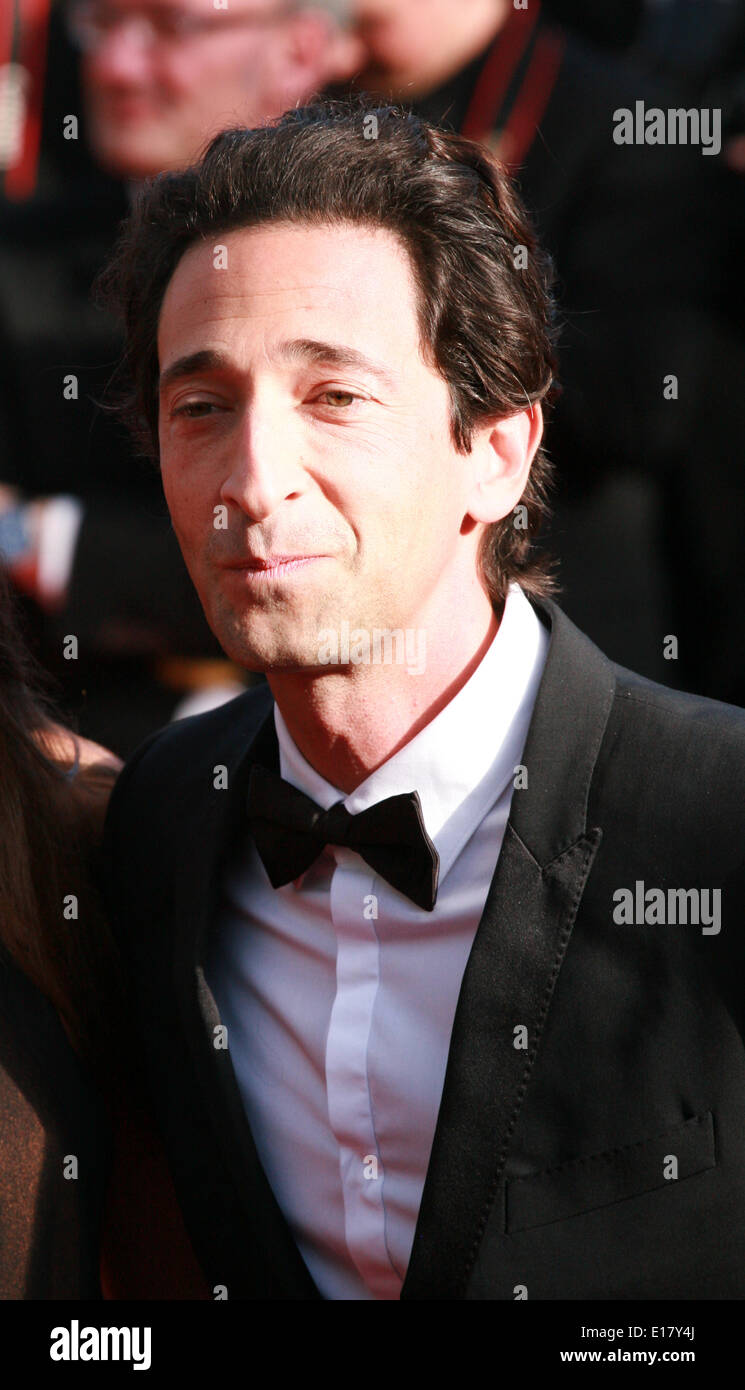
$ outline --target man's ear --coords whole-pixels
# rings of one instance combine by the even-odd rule
[[[539,402],[531,407],[495,422],[490,422],[474,431],[471,453],[472,469],[472,483],[467,512],[474,522],[491,523],[500,520],[511,513],[519,502],[527,483],[529,471],[543,435],[543,415]]]

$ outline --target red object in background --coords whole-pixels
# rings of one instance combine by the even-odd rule
[[[27,75],[20,146],[17,156],[5,169],[3,177],[3,191],[8,200],[23,201],[32,196],[36,186],[38,170],[50,10],[50,0],[0,0],[0,69],[9,65],[19,66]]]
[[[463,137],[478,141],[485,139],[492,132],[497,114],[507,93],[511,78],[530,41],[539,16],[541,4],[537,1],[527,10],[514,10],[501,30],[482,71],[473,93],[469,109],[462,125],[460,133]]]
[[[515,102],[503,135],[503,157],[506,164],[511,167],[521,165],[528,153],[547,105],[561,66],[565,45],[564,37],[557,34],[545,33],[539,36],[522,88]]]
[[[513,170],[521,165],[529,151],[553,90],[562,62],[565,45],[564,35],[551,29],[540,31],[537,26],[541,11],[540,0],[533,0],[528,10],[513,10],[498,36],[481,72],[460,132],[465,138],[491,143],[497,135],[496,151],[501,162]],[[496,131],[501,110],[522,62],[524,71],[518,75],[519,85],[504,116],[504,129]]]

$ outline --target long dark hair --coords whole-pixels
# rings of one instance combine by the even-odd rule
[[[103,803],[116,771],[104,764],[91,766],[71,780],[60,743],[61,726],[55,715],[48,682],[22,638],[16,604],[4,567],[0,564],[0,970],[4,952],[53,1003],[76,1050],[97,1074],[113,1063],[119,998],[117,955],[92,878]],[[65,742],[74,755],[74,736]]]
[[[357,101],[320,101],[289,112],[265,128],[227,130],[213,139],[200,163],[181,173],[167,173],[149,182],[123,230],[116,251],[98,281],[98,301],[121,315],[126,331],[125,369],[132,385],[122,407],[144,452],[158,459],[158,385],[157,325],[165,290],[183,253],[195,242],[231,230],[284,221],[311,224],[349,222],[383,227],[397,234],[408,251],[419,295],[420,338],[451,392],[451,434],[459,452],[469,451],[473,431],[481,422],[504,418],[539,402],[545,407],[556,396],[552,266],[537,242],[527,212],[502,166],[480,145],[436,128],[396,106],[372,106],[364,95]],[[553,590],[552,563],[533,546],[547,514],[552,468],[542,446],[535,455],[519,512],[485,527],[480,556],[482,580],[493,601],[502,602],[512,579],[537,597]]]

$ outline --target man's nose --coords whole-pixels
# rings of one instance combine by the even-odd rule
[[[248,407],[235,441],[235,453],[230,471],[221,488],[221,501],[238,507],[253,521],[265,520],[286,500],[299,496],[307,488],[307,475],[301,460],[302,445],[298,429],[286,412],[264,407]]]

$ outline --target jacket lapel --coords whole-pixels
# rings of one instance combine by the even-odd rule
[[[244,720],[237,719],[227,738],[209,749],[209,767],[199,769],[199,777],[211,776],[214,764],[226,768],[227,788],[197,801],[205,810],[196,826],[190,817],[177,830],[183,867],[177,883],[172,946],[173,981],[181,1034],[190,1061],[184,1080],[194,1091],[189,1104],[199,1119],[192,1132],[197,1149],[206,1135],[203,1152],[191,1155],[191,1178],[180,1195],[192,1237],[210,1285],[226,1285],[229,1298],[320,1298],[258,1159],[228,1049],[214,1045],[221,1019],[202,968],[207,936],[220,900],[220,875],[242,824],[248,777],[255,758],[271,763],[276,748],[271,697],[267,689],[265,700],[250,707],[253,740]]]
[[[515,791],[503,844],[460,990],[437,1125],[402,1299],[458,1299],[464,1297],[483,1231],[495,1200],[503,1200],[502,1176],[512,1136],[529,1082],[555,986],[583,892],[603,832],[587,825],[587,804],[592,775],[612,703],[615,682],[612,665],[552,602],[536,605],[551,625],[549,653],[523,755],[528,787]],[[514,1048],[514,1027],[527,1027],[528,1051]]]

